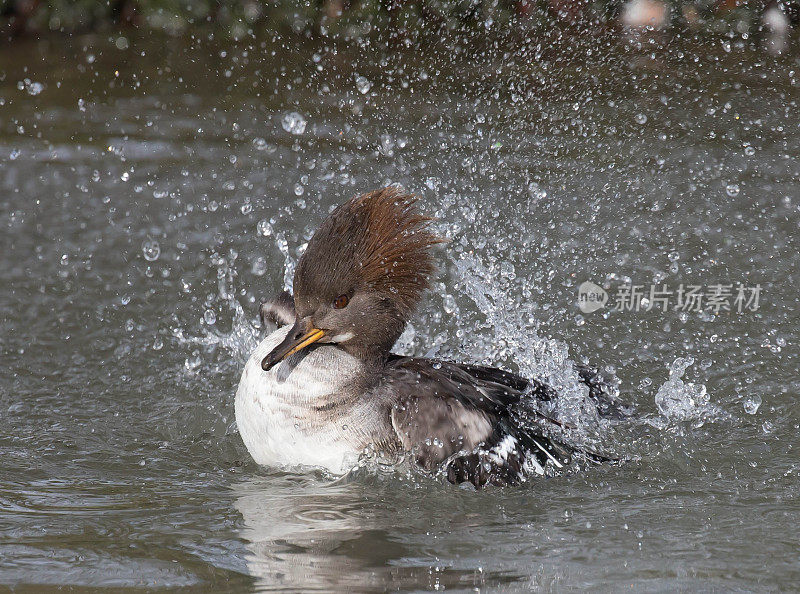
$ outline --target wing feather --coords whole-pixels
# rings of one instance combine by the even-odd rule
[[[542,434],[535,426],[524,426],[514,414],[514,408],[528,392],[516,389],[522,386],[522,378],[501,370],[480,367],[474,376],[471,372],[474,368],[428,359],[395,357],[388,368],[387,381],[381,388],[391,390],[397,399],[391,414],[392,425],[404,450],[413,452],[417,462],[427,470],[441,469],[448,480],[455,483],[470,482],[479,488],[487,484],[502,485],[518,484],[532,474],[544,474],[547,467],[563,468],[570,458],[570,450]],[[501,383],[495,379],[508,379],[508,383]]]

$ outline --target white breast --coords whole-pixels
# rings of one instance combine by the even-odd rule
[[[263,465],[292,466],[300,465],[321,467],[339,475],[352,468],[362,450],[371,441],[363,421],[379,414],[377,410],[369,410],[369,403],[356,403],[351,407],[333,407],[335,412],[327,414],[316,409],[320,406],[339,402],[353,378],[361,372],[361,362],[334,346],[320,346],[307,352],[291,356],[267,372],[261,369],[262,359],[284,339],[290,328],[286,326],[266,337],[253,352],[244,369],[235,399],[235,412],[238,429],[247,448],[256,462]]]

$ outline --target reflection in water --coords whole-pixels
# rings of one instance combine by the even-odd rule
[[[273,589],[383,589],[388,584],[405,589],[472,588],[517,581],[522,577],[505,571],[488,577],[482,567],[480,547],[467,552],[462,563],[453,563],[457,556],[445,561],[430,553],[435,544],[445,544],[451,537],[456,546],[463,544],[461,529],[472,531],[480,527],[480,514],[466,511],[446,527],[448,535],[438,534],[436,518],[447,518],[446,514],[433,515],[437,506],[433,497],[440,489],[463,491],[433,482],[427,485],[397,483],[398,477],[348,477],[334,482],[320,476],[282,474],[245,481],[234,486],[236,508],[243,516],[243,526],[239,535],[247,542],[246,562],[250,574],[257,579],[257,587]],[[417,509],[408,509],[409,496],[419,499]]]
[[[357,537],[361,532],[369,529],[369,522],[359,500],[342,485],[319,483],[307,479],[285,475],[276,477],[250,480],[235,486],[234,491],[239,495],[234,504],[245,520],[241,536],[248,541],[250,552],[247,558],[248,569],[261,586],[290,588],[302,584],[307,588],[343,587],[347,585],[369,584],[374,576],[368,568],[369,561],[338,552]]]

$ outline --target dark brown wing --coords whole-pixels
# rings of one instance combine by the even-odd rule
[[[428,364],[436,368],[439,374],[460,385],[472,385],[479,389],[479,399],[471,403],[481,408],[488,408],[495,412],[505,410],[524,399],[546,402],[556,399],[558,395],[555,389],[538,380],[525,378],[519,375],[502,369],[472,364],[456,363],[432,359],[412,358],[391,354],[389,361],[390,365],[410,366]],[[579,378],[589,389],[589,398],[594,402],[601,417],[612,420],[620,420],[630,417],[633,410],[618,400],[614,389],[596,369],[582,365],[575,365]],[[463,397],[469,400],[474,391],[467,390]]]
[[[478,487],[488,484],[502,485],[517,484],[532,475],[545,474],[548,468],[561,468],[570,460],[571,449],[545,436],[533,423],[523,423],[514,413],[515,406],[528,395],[527,386],[521,391],[523,379],[501,370],[475,366],[464,366],[430,359],[394,357],[390,362],[385,379],[379,389],[389,391],[396,397],[390,419],[404,450],[411,451],[420,465],[429,470],[441,469],[451,482],[458,483],[469,481]]]

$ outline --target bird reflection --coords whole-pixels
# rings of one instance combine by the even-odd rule
[[[258,589],[314,590],[365,590],[384,589],[390,584],[395,588],[411,589],[460,588],[482,586],[485,577],[479,568],[459,569],[443,567],[441,561],[429,558],[420,551],[426,548],[419,540],[426,538],[425,525],[416,526],[408,533],[409,524],[416,524],[413,512],[391,502],[395,495],[407,499],[397,488],[348,477],[334,482],[321,474],[276,474],[253,478],[234,485],[235,506],[243,518],[240,534],[249,551],[245,559],[248,571],[255,579]]]

